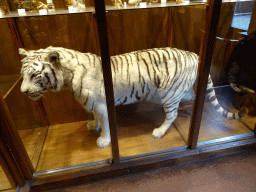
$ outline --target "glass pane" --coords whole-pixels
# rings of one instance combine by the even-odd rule
[[[199,142],[239,135],[253,132],[256,121],[255,114],[255,93],[253,93],[253,87],[250,88],[250,85],[254,85],[254,77],[253,70],[256,68],[250,68],[255,46],[255,34],[253,38],[248,38],[248,33],[252,11],[252,7],[254,6],[254,2],[239,2],[237,3],[223,3],[222,5],[221,12],[213,56],[211,69],[210,73],[213,84],[208,83],[207,97],[208,101],[204,106],[203,118],[199,136]],[[244,91],[240,91],[233,86],[233,88],[229,85],[236,82],[238,87],[248,86],[248,84],[250,89],[244,89]],[[245,111],[243,107],[247,107],[249,110],[249,114],[241,119],[242,115]],[[215,92],[217,100],[213,97]],[[244,40],[240,41],[242,37]]]
[[[57,13],[50,16],[38,16],[38,10],[27,12],[27,16],[33,14],[36,16],[26,17],[19,17],[15,8],[12,9],[9,16],[14,18],[12,20],[0,19],[1,24],[0,37],[3,43],[0,48],[2,52],[1,61],[1,74],[0,79],[3,79],[1,85],[5,95],[5,101],[8,107],[15,125],[19,133],[34,167],[36,168],[36,172],[88,163],[88,166],[96,163],[108,163],[112,157],[110,145],[102,150],[97,147],[97,140],[100,135],[99,131],[88,130],[88,122],[94,118],[90,111],[91,109],[98,108],[98,104],[93,102],[102,95],[93,89],[103,87],[103,83],[100,71],[100,59],[97,57],[100,53],[94,17],[89,10],[94,10],[90,2],[86,0],[86,10],[90,13],[83,13],[78,11],[76,14],[69,14],[68,9],[62,1],[53,1]],[[58,89],[60,85],[63,85],[60,92]],[[91,124],[90,126],[91,130],[95,124]],[[17,50],[23,45],[24,49]],[[98,140],[98,146],[102,147],[102,141],[100,146]],[[83,106],[88,109],[87,113]],[[74,98],[77,97],[80,103]],[[36,100],[41,96],[40,100]],[[110,141],[103,141],[106,143]]]
[[[118,139],[121,157],[128,157],[163,151],[187,146],[189,128],[194,100],[193,85],[197,75],[198,58],[194,53],[199,54],[200,50],[202,31],[194,29],[198,28],[202,29],[204,20],[205,6],[192,6],[174,7],[155,9],[143,9],[119,11],[108,11],[107,18],[109,33],[110,53],[111,57],[114,89],[115,93],[115,102],[117,106]]]

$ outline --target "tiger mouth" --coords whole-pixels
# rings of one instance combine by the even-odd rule
[[[29,95],[30,98],[34,100],[37,100],[41,98],[42,94],[32,94],[34,95]]]

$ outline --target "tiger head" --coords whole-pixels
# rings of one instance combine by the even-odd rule
[[[20,48],[18,53],[25,57],[21,60],[22,66],[21,73],[23,77],[23,81],[21,87],[21,92],[29,96],[31,99],[36,100],[42,96],[44,92],[50,89],[54,91],[59,91],[61,88],[61,79],[62,81],[61,75],[58,71],[59,61],[59,53],[56,51],[51,49],[51,47],[46,48],[48,49],[32,50],[28,51],[24,49]]]

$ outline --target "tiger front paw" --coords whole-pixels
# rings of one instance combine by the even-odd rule
[[[159,128],[155,128],[153,131],[152,136],[153,134],[154,138],[158,139],[163,137],[165,133],[165,131],[163,131],[163,130]]]
[[[97,140],[97,147],[99,148],[103,148],[107,147],[110,143],[111,141],[110,137],[106,137],[102,138],[104,137],[99,137]]]
[[[97,120],[93,120],[89,122],[88,121],[87,126],[88,130],[99,131],[100,129],[100,125],[99,125]]]

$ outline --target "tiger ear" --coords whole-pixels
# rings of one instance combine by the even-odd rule
[[[59,62],[59,53],[56,51],[51,51],[50,53],[49,51],[48,58],[50,63],[52,63],[55,67],[59,67],[60,63]]]
[[[28,51],[24,50],[26,49],[20,48],[18,49],[20,56],[21,54],[24,58],[25,57],[29,55]]]

